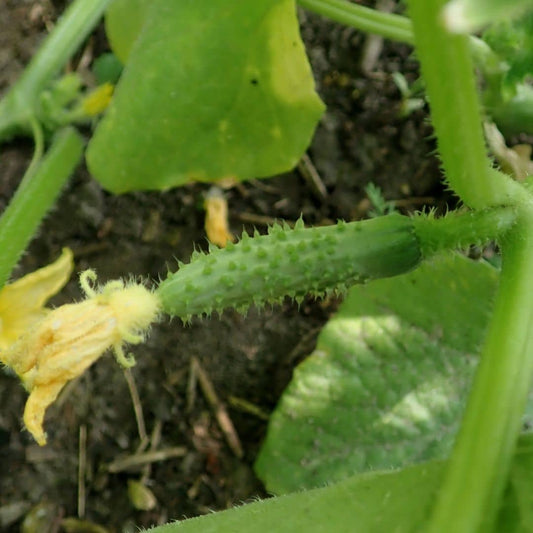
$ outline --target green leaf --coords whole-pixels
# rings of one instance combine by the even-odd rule
[[[145,21],[149,5],[148,0],[114,0],[106,11],[105,20],[105,27],[107,36],[112,50],[124,65],[127,60],[132,47],[140,32]]]
[[[502,20],[513,16],[517,16],[531,6],[531,0],[452,0],[444,7],[444,20],[447,27],[452,31],[463,33],[473,32],[492,22],[498,22]]]
[[[516,92],[515,85],[521,82],[529,75],[533,75],[533,10],[530,10],[518,19],[514,20],[504,20],[490,26],[483,34],[483,39],[501,58],[509,66],[503,78],[503,88],[506,93],[514,96]]]
[[[318,486],[368,469],[384,469],[447,455],[453,442],[477,360],[476,355],[483,336],[497,279],[497,270],[485,263],[471,261],[456,253],[425,264],[410,274],[353,287],[338,312],[323,329],[313,354],[300,365],[271,418],[267,437],[256,463],[256,470],[270,492],[279,494]]]
[[[88,165],[95,177],[111,192],[122,192],[139,189],[164,189],[193,181],[214,181],[229,177],[241,180],[267,176],[289,170],[296,164],[308,145],[324,107],[315,92],[311,72],[299,34],[294,0],[255,0],[251,2],[228,2],[224,0],[208,0],[200,5],[194,0],[168,1],[156,0],[150,4],[145,25],[132,49],[125,69],[107,114],[98,127],[88,149]]]
[[[94,75],[98,86],[106,83],[116,84],[119,79],[123,69],[123,66],[114,53],[106,53],[101,55],[93,62],[92,69]]]
[[[293,533],[300,530],[309,533],[405,533],[424,530],[435,495],[439,488],[445,463],[434,461],[395,472],[375,472],[358,475],[326,487],[255,502],[237,508],[150,529],[150,533],[234,533],[238,532],[271,533]],[[514,467],[521,472],[525,485],[518,490],[508,490],[502,503],[497,533],[531,533],[533,528],[527,517],[527,511],[518,504],[522,492],[531,494],[533,490],[533,472],[522,465],[531,463],[532,451],[519,450],[515,457]]]

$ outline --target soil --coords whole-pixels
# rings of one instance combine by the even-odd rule
[[[176,320],[155,325],[147,343],[134,349],[138,364],[131,371],[152,451],[167,452],[167,457],[148,466],[110,472],[109,464],[136,454],[142,442],[126,377],[111,355],[104,356],[79,379],[67,387],[45,417],[49,444],[41,449],[21,427],[21,418],[27,394],[9,371],[0,372],[0,457],[3,469],[0,479],[0,531],[62,532],[61,519],[78,516],[109,531],[130,531],[227,507],[267,495],[253,471],[253,463],[267,428],[265,419],[230,402],[239,397],[268,415],[290,378],[295,365],[311,352],[322,325],[334,311],[339,302],[307,300],[299,306],[291,302],[260,312],[251,310],[246,317],[230,312],[184,326]],[[294,222],[301,214],[308,225],[343,219],[350,220],[365,217],[370,206],[363,189],[370,181],[382,188],[386,200],[396,200],[400,210],[407,213],[427,205],[440,208],[450,201],[439,183],[438,162],[430,154],[434,149],[425,109],[400,118],[401,97],[391,74],[401,71],[410,82],[417,78],[417,67],[409,47],[385,41],[375,63],[361,69],[362,59],[370,60],[366,35],[301,11],[302,32],[316,77],[318,90],[328,108],[308,153],[327,193],[320,196],[298,170],[266,180],[245,183],[227,191],[232,232],[265,230],[264,220],[283,219]],[[74,251],[77,271],[94,268],[101,282],[130,274],[156,280],[180,260],[187,261],[194,247],[206,247],[202,201],[208,185],[193,185],[163,193],[107,194],[81,165],[47,218],[15,271],[14,278],[51,262],[66,245]],[[66,2],[47,0],[4,0],[0,5],[0,92],[15,80],[47,30],[51,27]],[[206,397],[190,378],[192,359],[200,363],[228,411],[244,451],[241,459],[228,446]],[[4,209],[31,157],[32,143],[18,139],[0,149],[0,209]],[[142,479],[156,499],[154,508],[144,511],[135,508],[128,494],[128,482]],[[53,302],[53,306],[82,298],[75,278]],[[101,28],[89,40],[94,55],[106,50]]]

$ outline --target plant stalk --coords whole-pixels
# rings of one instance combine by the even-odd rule
[[[510,203],[526,199],[528,195],[522,187],[510,178],[492,169],[487,154],[483,135],[481,113],[469,44],[467,36],[451,34],[444,29],[441,19],[441,10],[446,0],[410,0],[409,10],[413,25],[417,55],[419,59],[430,105],[432,121],[437,138],[439,151],[448,183],[464,203],[474,208],[483,208]]]
[[[27,133],[31,132],[31,122],[35,115],[39,95],[53,77],[57,75],[60,70],[88,36],[100,19],[110,0],[75,0],[65,11],[50,34],[46,38],[18,80],[0,103],[0,139],[4,139],[21,130]]]
[[[347,26],[353,27],[366,32],[376,34],[389,39],[412,44],[413,42],[413,35],[411,21],[407,18],[399,15],[383,12],[362,6],[343,0],[297,0],[299,5],[309,10],[317,13]]]
[[[383,12],[369,8],[344,0],[297,0],[299,5],[308,10],[350,27],[396,41],[414,45],[414,35],[411,20],[405,16]],[[506,67],[490,47],[482,40],[474,36],[469,36],[469,44],[474,61],[489,83],[499,88],[499,81],[505,71]]]
[[[44,137],[44,133],[41,124],[34,118],[31,123],[32,131],[34,142],[34,152],[29,166],[26,171],[26,174],[31,175],[40,163],[44,153],[44,148],[45,144]]]
[[[481,533],[481,523],[489,523],[494,520],[501,500],[518,435],[521,429],[521,420],[530,387],[533,370],[533,277],[530,272],[533,261],[533,207],[523,208],[517,223],[502,242],[503,263],[498,293],[488,334],[467,406],[465,415],[428,531],[430,533]]]
[[[414,227],[424,259],[428,259],[439,252],[466,248],[472,245],[484,246],[487,242],[496,240],[516,225],[517,217],[517,209],[513,207],[498,207],[484,210],[472,211],[464,213],[452,212],[441,218],[435,218],[424,215],[418,215],[413,218]]]
[[[57,133],[50,148],[38,166],[31,165],[26,173],[10,203],[0,218],[0,288],[5,284],[22,253],[33,236],[46,213],[52,206],[66,181],[80,160],[84,145],[83,140],[74,128],[67,128]]]

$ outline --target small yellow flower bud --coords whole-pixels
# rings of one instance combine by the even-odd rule
[[[111,100],[114,90],[114,86],[110,83],[107,82],[97,87],[84,98],[81,103],[83,111],[87,116],[95,116],[103,112],[108,106]]]
[[[125,367],[134,365],[134,360],[125,355],[122,346],[124,342],[137,344],[143,341],[145,332],[157,317],[159,310],[159,298],[142,285],[132,284],[126,285],[121,281],[112,281],[95,291],[88,282],[96,279],[95,273],[89,270],[81,274],[80,283],[88,298],[83,302],[65,305],[53,310],[15,343],[3,355],[3,361],[17,373],[30,394],[24,411],[24,424],[40,445],[46,444],[46,436],[42,427],[46,409],[55,399],[65,384],[80,375],[107,350],[112,347],[119,363]]]

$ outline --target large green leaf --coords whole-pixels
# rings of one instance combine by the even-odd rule
[[[122,192],[138,189],[163,189],[193,181],[213,181],[230,177],[240,180],[271,175],[288,170],[295,165],[308,145],[318,120],[323,111],[323,105],[315,92],[311,72],[299,34],[294,0],[255,0],[251,2],[208,0],[200,3],[195,0],[154,0],[149,6],[144,26],[130,52],[125,70],[107,114],[98,126],[89,146],[87,158],[91,172],[109,191]]]
[[[425,531],[432,504],[440,484],[445,463],[435,461],[393,472],[375,472],[362,474],[324,488],[316,489],[256,502],[234,509],[184,521],[153,528],[150,533],[292,533],[296,531],[314,533],[408,533]],[[533,493],[533,451],[530,443],[526,448],[518,447],[513,466],[513,473],[519,472],[524,485],[512,488],[514,476],[502,502],[496,528],[485,524],[481,530],[487,533],[533,533],[532,509],[525,509],[520,500]],[[525,436],[522,441],[531,441],[530,436]]]
[[[477,363],[476,354],[481,343],[497,281],[497,270],[485,263],[475,262],[454,254],[428,263],[410,274],[352,288],[340,309],[321,332],[315,352],[300,365],[271,418],[267,437],[256,463],[256,470],[270,491],[277,494],[318,486],[368,469],[384,469],[447,455],[457,430],[470,382]]]
[[[127,61],[131,49],[141,30],[145,20],[149,4],[149,0],[113,0],[108,8],[106,12],[105,21],[106,33],[112,49],[115,55],[124,63]]]

